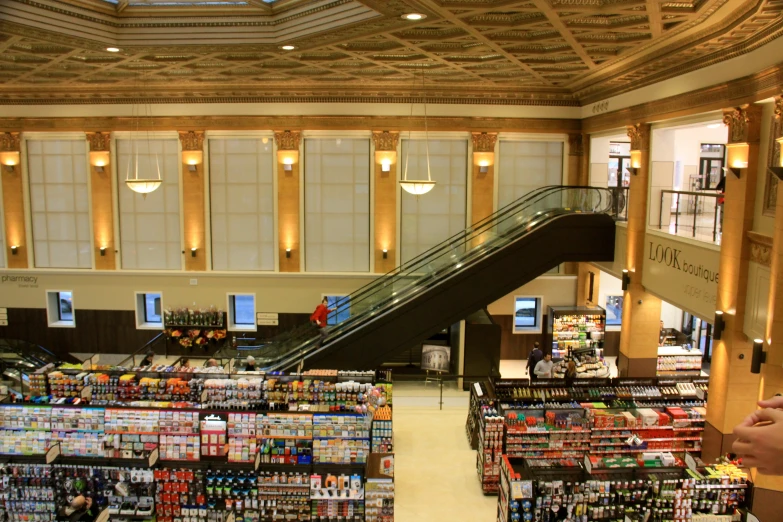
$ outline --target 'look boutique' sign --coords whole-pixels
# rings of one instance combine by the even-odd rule
[[[648,233],[645,237],[645,252],[642,284],[647,290],[674,305],[711,321],[716,309],[717,292],[719,276],[719,250],[711,245],[700,245],[682,240],[676,237]]]

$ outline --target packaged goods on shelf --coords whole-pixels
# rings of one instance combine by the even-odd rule
[[[326,521],[335,519],[356,522],[364,521],[364,487],[361,475],[351,475],[313,474],[310,478],[310,494],[312,502],[311,521]]]
[[[7,471],[13,477],[9,480],[0,481],[0,499],[7,518],[10,522],[48,522],[56,520],[58,506],[55,501],[55,484],[50,466],[30,464],[17,464],[8,466]]]
[[[202,458],[207,457],[223,457],[226,455],[227,437],[227,428],[226,415],[211,414],[200,420],[201,448],[201,452]]]
[[[492,493],[497,491],[499,476],[499,466],[503,448],[503,432],[504,426],[503,417],[498,416],[496,410],[491,407],[482,407],[482,414],[478,442],[477,469],[484,493]]]
[[[370,433],[371,417],[353,414],[314,414],[313,419],[313,463],[365,463],[370,452]]]
[[[206,406],[216,408],[231,408],[235,407],[250,408],[267,408],[267,403],[264,392],[265,382],[261,377],[257,378],[221,379],[208,379],[204,382],[203,389],[205,393],[205,398],[204,402]]]
[[[709,521],[729,522],[737,513],[737,509],[746,507],[751,485],[746,476],[733,466],[725,465],[730,469],[706,468],[703,475],[680,468],[641,469],[634,465],[634,459],[625,458],[611,467],[580,469],[550,469],[529,466],[523,459],[512,459],[504,456],[501,467],[501,476],[497,515],[498,522],[517,520],[540,522],[551,520],[551,512],[562,513],[584,522],[607,520],[663,520],[676,522]]]
[[[392,420],[376,420],[373,421],[372,432],[372,453],[388,453],[393,452],[393,437]]]
[[[257,483],[259,511],[262,518],[270,518],[277,515],[287,520],[301,521],[310,520],[311,507],[309,474],[298,472],[264,472],[258,475]]]
[[[186,411],[161,411],[160,416],[160,458],[164,460],[183,461],[199,461],[200,450],[199,417],[198,412]]]
[[[228,452],[228,458],[229,462],[250,462],[254,461],[257,450],[257,434],[256,413],[229,413],[227,426],[229,447]]]
[[[393,522],[394,518],[394,482],[389,479],[368,479],[365,485],[365,522]]]
[[[28,375],[28,379],[29,395],[33,397],[49,396],[47,377],[45,373],[33,373]]]
[[[66,374],[61,371],[52,371],[47,376],[51,395],[53,399],[80,397],[81,392],[85,384],[84,382],[89,373],[81,372],[75,375]]]
[[[605,310],[600,307],[581,307],[549,306],[548,311],[548,333],[551,337],[552,341],[553,358],[566,357],[588,349],[592,355],[600,355],[605,333],[606,315]]]
[[[257,432],[260,445],[261,462],[284,464],[308,464],[312,462],[313,432],[313,425],[312,414],[282,414],[270,413],[257,416]]]

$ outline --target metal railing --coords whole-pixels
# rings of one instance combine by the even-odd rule
[[[722,205],[719,201],[725,196],[720,193],[669,190],[661,190],[658,224],[658,229],[673,229],[674,235],[679,235],[680,228],[690,229],[692,238],[708,240],[711,236],[711,242],[718,242],[721,231]],[[669,215],[668,222],[664,223],[665,211],[668,207]],[[665,204],[667,193],[672,200],[667,208]],[[674,216],[674,224],[671,223],[671,212]]]

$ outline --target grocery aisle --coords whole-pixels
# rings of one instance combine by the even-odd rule
[[[468,392],[451,391],[444,393],[444,410],[438,410],[437,388],[415,392],[395,383],[394,406],[395,478],[396,491],[395,506],[395,522],[418,522],[424,520],[431,522],[474,522],[478,520],[495,520],[497,497],[483,496],[476,470],[476,452],[469,447],[465,433],[465,424],[468,408]]]

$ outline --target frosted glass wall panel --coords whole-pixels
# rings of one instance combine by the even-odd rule
[[[437,182],[434,188],[425,195],[416,196],[401,190],[401,259],[404,263],[466,228],[467,178],[467,160],[468,144],[466,140],[429,140],[430,167],[432,179]],[[406,160],[408,164],[408,179],[427,179],[426,149],[424,140],[406,140],[402,142],[401,167],[404,171]]]
[[[370,219],[369,213],[370,139],[305,139],[304,183],[305,191],[305,270],[312,272],[368,272],[370,245],[369,237]]]
[[[275,230],[273,168],[274,160],[271,139],[264,143],[261,139],[209,139],[212,260],[214,270],[254,271],[274,270],[276,250],[275,241]]]
[[[518,141],[501,141],[499,151],[498,174],[498,209],[503,207],[530,192],[541,187],[553,185],[561,185],[563,176],[563,142]]]
[[[134,153],[131,155],[131,139],[117,139],[118,162],[117,166],[118,176],[120,239],[122,269],[161,270],[180,270],[182,266],[180,214],[178,139],[154,139],[133,141]],[[139,152],[139,178],[157,178],[156,152],[163,182],[159,188],[143,197],[126,186],[125,181],[130,160],[134,157],[136,146]]]
[[[88,171],[85,140],[28,140],[27,147],[35,266],[39,268],[92,268],[91,243],[91,231],[89,209]]]

